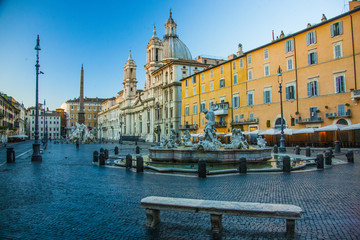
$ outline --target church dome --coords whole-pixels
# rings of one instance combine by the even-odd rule
[[[163,49],[163,59],[184,59],[191,60],[192,58],[191,54],[189,50],[185,44],[179,39],[176,33],[177,29],[177,25],[173,19],[172,18],[172,14],[170,10],[170,16],[165,25],[165,35],[162,41]]]
[[[163,51],[163,59],[184,59],[191,60],[192,58],[191,54],[189,50],[185,44],[176,36],[165,36],[163,40],[162,39]]]

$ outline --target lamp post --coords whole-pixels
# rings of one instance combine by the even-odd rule
[[[278,76],[279,90],[280,96],[281,114],[281,135],[279,151],[281,153],[285,153],[286,151],[285,143],[284,132],[284,128],[283,123],[284,125],[283,116],[283,112],[282,95],[282,82],[283,84],[282,72],[281,68],[279,65],[278,72]]]
[[[122,127],[123,123],[120,118],[120,133],[119,144],[122,144]]]
[[[158,126],[156,127],[158,127],[157,131],[158,137],[158,143],[160,143],[160,124],[159,126],[160,120],[160,114],[159,116],[160,112],[160,105],[158,105]]]
[[[36,84],[35,103],[35,140],[33,146],[33,154],[31,160],[34,161],[42,161],[42,156],[40,155],[40,151],[39,132],[39,118],[38,99],[38,86],[39,66],[40,68],[39,61],[39,51],[41,50],[40,46],[40,42],[39,35],[37,37],[37,42],[35,47],[36,53],[37,51],[36,58],[36,66],[35,64],[36,70]]]

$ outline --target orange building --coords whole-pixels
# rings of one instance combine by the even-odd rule
[[[227,61],[211,68],[182,79],[182,105],[181,130],[189,130],[193,133],[202,133],[207,121],[201,110],[215,104],[218,110],[215,111],[217,132],[226,134],[231,132],[233,128],[240,128],[245,131],[264,130],[272,128],[279,128],[281,124],[279,82],[282,86],[282,93],[285,128],[293,128],[320,127],[337,123],[349,125],[360,122],[360,108],[358,104],[360,97],[360,32],[355,30],[360,28],[360,1],[352,1],[350,5],[350,11],[329,20],[323,15],[320,23],[290,35],[286,35],[282,32],[278,38],[270,43],[244,53],[240,44],[237,55],[230,55]],[[281,76],[277,73],[281,67]]]

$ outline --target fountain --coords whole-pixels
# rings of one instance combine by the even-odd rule
[[[204,138],[199,141],[199,143],[193,144],[190,139],[190,135],[187,130],[182,137],[180,143],[177,139],[175,130],[171,129],[169,136],[161,140],[160,146],[154,147],[149,149],[150,156],[149,156],[152,162],[165,162],[188,163],[197,163],[200,158],[204,158],[209,163],[230,163],[239,161],[240,158],[245,157],[248,162],[262,162],[272,158],[271,153],[272,149],[266,147],[266,141],[259,139],[257,148],[250,147],[240,129],[232,129],[232,142],[229,144],[223,144],[217,139],[215,125],[215,116],[214,112],[217,108],[213,108],[209,110],[205,109],[203,112],[205,113],[205,117],[208,121],[204,129]]]
[[[75,143],[78,142],[84,144],[90,143],[94,143],[96,139],[97,131],[97,130],[98,129],[94,128],[90,131],[85,124],[82,124],[76,123],[76,127],[74,131],[70,134],[68,138],[71,143]]]

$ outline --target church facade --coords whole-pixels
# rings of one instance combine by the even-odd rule
[[[146,48],[147,54],[147,62],[145,66],[146,76],[144,90],[139,90],[137,85],[136,70],[137,66],[130,52],[129,57],[124,67],[124,79],[123,81],[124,89],[119,92],[117,96],[102,103],[102,110],[98,115],[98,124],[99,128],[98,137],[109,140],[119,140],[121,136],[126,139],[126,137],[135,136],[150,142],[155,142],[168,135],[172,128],[178,133],[180,129],[181,107],[181,79],[194,74],[212,66],[192,59],[191,53],[184,43],[180,40],[177,34],[177,25],[172,17],[171,11],[170,16],[165,25],[165,34],[164,38],[160,40],[157,36],[156,30],[154,26],[153,34]]]

